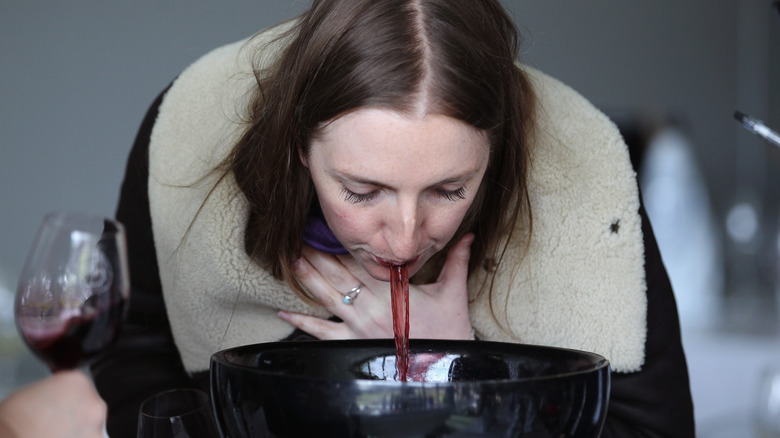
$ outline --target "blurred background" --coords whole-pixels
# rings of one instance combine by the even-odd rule
[[[744,129],[732,116],[738,110],[751,115],[780,131],[780,18],[771,0],[655,0],[650,2],[549,0],[504,0],[524,36],[520,59],[567,83],[612,117],[626,137],[678,302],[700,437],[749,436],[751,419],[759,409],[758,395],[761,372],[771,366],[780,366],[779,295],[780,285],[780,151]],[[113,215],[126,157],[147,105],[182,69],[209,50],[296,15],[309,3],[301,0],[156,1],[106,2],[83,0],[0,2],[0,310],[0,394],[47,372],[24,351],[16,337],[11,308],[16,281],[40,220],[48,210],[63,209]]]

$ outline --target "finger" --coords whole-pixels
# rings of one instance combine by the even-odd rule
[[[327,254],[309,247],[304,247],[302,251],[302,255],[309,263],[329,284],[336,293],[343,296],[346,292],[362,282],[354,276],[350,270],[342,263],[341,259],[335,256]],[[351,260],[351,255],[346,257]]]
[[[278,316],[295,327],[321,340],[346,339],[353,337],[345,324],[327,320],[320,318],[308,315],[293,312],[279,311]]]
[[[374,278],[350,255],[340,255],[342,256],[337,256],[340,262],[345,266],[358,282],[364,285],[362,295],[365,291],[370,293],[365,295],[372,295],[372,301],[378,297],[387,297],[388,301],[390,296],[382,291],[389,291],[389,282],[385,281],[381,281]]]
[[[348,311],[341,301],[342,296],[318,270],[311,264],[307,258],[302,257],[294,262],[293,267],[296,276],[301,283],[318,301],[327,310],[343,319],[343,311]]]
[[[445,286],[449,284],[464,284],[467,280],[470,255],[470,248],[474,238],[474,234],[467,232],[456,245],[452,247],[447,256],[447,258],[438,278],[437,282]]]

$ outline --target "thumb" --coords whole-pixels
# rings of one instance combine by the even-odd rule
[[[462,237],[458,243],[451,248],[448,254],[443,267],[438,278],[437,282],[443,285],[450,284],[465,284],[467,279],[471,244],[475,237],[473,233],[468,233]]]

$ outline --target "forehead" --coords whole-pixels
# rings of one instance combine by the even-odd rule
[[[488,142],[483,132],[457,119],[437,114],[413,115],[383,108],[363,108],[339,118],[322,127],[310,150],[310,156],[316,162],[321,160],[324,165],[337,170],[383,173],[389,171],[394,176],[423,171],[435,175],[478,168],[486,162],[489,152]]]

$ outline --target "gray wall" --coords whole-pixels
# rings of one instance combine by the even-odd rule
[[[0,0],[0,201],[0,267],[14,283],[41,217],[47,211],[57,209],[81,210],[109,215],[113,214],[126,157],[141,119],[152,100],[182,68],[213,47],[238,39],[293,15],[301,3],[282,1],[228,1],[224,2],[154,1],[113,2],[91,1],[71,1],[53,2],[38,0],[20,2]]]
[[[295,15],[308,2],[300,0],[167,1],[138,0],[133,2],[0,0],[0,227],[0,289],[13,290],[31,240],[44,212],[60,208],[113,215],[128,150],[145,110],[157,93],[184,67],[210,49]],[[614,114],[674,114],[684,120],[699,165],[704,171],[718,225],[740,192],[754,194],[768,222],[777,224],[776,168],[780,165],[780,153],[742,129],[731,117],[736,108],[780,126],[780,32],[777,19],[770,12],[771,0],[657,0],[640,2],[619,0],[505,0],[525,36],[522,57],[528,63],[568,83],[600,107]]]

